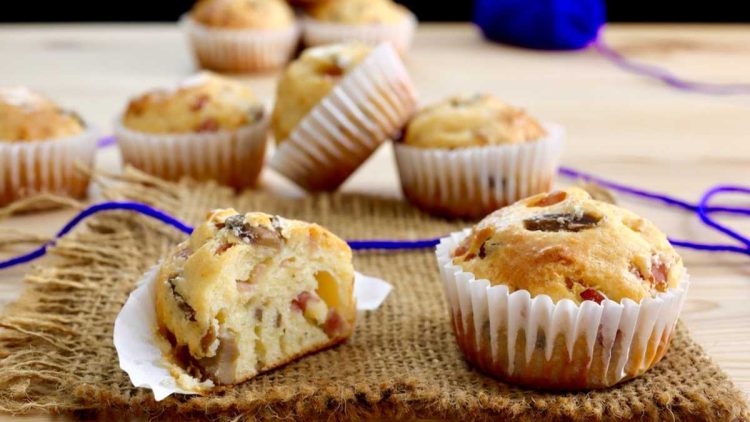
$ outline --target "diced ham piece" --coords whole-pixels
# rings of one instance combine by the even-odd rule
[[[595,302],[599,304],[604,300],[605,300],[605,296],[603,295],[595,289],[591,288],[588,288],[579,294],[584,300],[590,300]]]

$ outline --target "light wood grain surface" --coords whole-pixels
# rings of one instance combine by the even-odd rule
[[[650,80],[623,72],[591,50],[572,52],[538,52],[486,43],[470,25],[425,25],[421,25],[407,63],[424,104],[453,93],[487,91],[524,108],[543,119],[562,123],[568,131],[563,164],[626,183],[668,193],[693,201],[713,183],[750,184],[750,96],[714,97],[677,91]],[[188,50],[176,25],[113,25],[33,26],[0,26],[0,84],[25,84],[46,93],[96,124],[105,134],[129,97],[148,88],[171,84],[195,71]],[[681,251],[693,281],[683,318],[696,338],[745,393],[750,393],[750,258]],[[605,37],[618,50],[632,58],[664,66],[686,77],[725,82],[750,82],[750,26],[721,26],[609,25]],[[672,237],[700,241],[730,242],[703,227],[693,215],[620,195],[620,203],[653,220]],[[390,146],[383,146],[344,186],[344,190],[400,196],[399,186]],[[0,225],[45,234],[52,234],[71,214],[70,210],[13,217]],[[21,279],[29,266],[0,271],[0,307],[15,299],[23,287]],[[276,74],[243,77],[262,98],[272,101]],[[264,171],[262,188],[285,194],[300,194],[293,186],[268,170]],[[119,167],[119,156],[115,147],[100,152],[98,166],[112,170]],[[726,219],[735,227],[750,233],[750,221]],[[750,205],[750,199],[734,198],[733,203]]]

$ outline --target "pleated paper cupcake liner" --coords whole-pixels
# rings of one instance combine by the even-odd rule
[[[77,163],[89,168],[93,167],[98,134],[96,130],[90,128],[80,134],[66,138],[17,142],[4,142],[0,140],[0,206],[16,200],[42,193],[49,193],[76,198],[85,198],[89,182],[89,176],[79,171],[76,167]]]
[[[268,134],[268,117],[260,121],[232,131],[205,132],[181,134],[154,134],[135,131],[124,127],[119,119],[115,124],[115,134],[125,163],[145,172],[167,180],[178,180],[185,176],[198,180],[215,180],[220,183],[239,189],[255,185],[264,163]]]
[[[387,139],[394,137],[413,114],[416,108],[417,97],[408,73],[394,49],[388,43],[383,43],[373,50],[367,58],[344,77],[340,83],[304,117],[288,137],[280,143],[270,162],[270,166],[300,186],[310,191],[335,190]]]
[[[658,362],[666,352],[689,288],[689,278],[686,274],[677,287],[637,303],[627,298],[620,303],[607,299],[600,304],[589,300],[579,304],[566,299],[554,303],[548,295],[531,296],[525,289],[512,292],[504,285],[491,286],[488,280],[478,279],[452,262],[451,253],[469,233],[468,229],[442,239],[436,250],[437,259],[450,311],[454,332],[459,346],[468,361],[482,371],[510,382],[538,388],[561,389],[587,389],[607,387],[642,374]]]
[[[418,23],[416,17],[410,13],[400,24],[381,24],[359,25],[346,24],[326,22],[307,17],[303,18],[303,40],[306,46],[312,46],[357,41],[373,46],[377,45],[383,42],[390,42],[402,57],[408,52]]]
[[[558,168],[564,132],[561,126],[546,123],[547,137],[536,141],[519,144],[477,147],[457,149],[439,149],[421,148],[398,143],[393,146],[403,192],[406,198],[416,206],[430,213],[444,216],[466,218],[480,218],[504,206],[531,195],[547,191],[552,187]]]
[[[194,52],[195,58],[202,68],[223,72],[241,73],[271,70],[281,68],[290,60],[297,46],[301,30],[297,24],[285,29],[269,30],[250,29],[244,30],[210,28],[195,21],[190,16],[184,15],[180,21]]]

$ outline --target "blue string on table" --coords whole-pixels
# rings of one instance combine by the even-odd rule
[[[698,204],[692,204],[686,201],[663,194],[627,186],[566,167],[560,167],[560,175],[594,182],[616,191],[660,202],[696,213],[704,224],[743,243],[745,247],[721,244],[709,244],[669,238],[670,243],[677,247],[712,252],[726,252],[750,255],[750,239],[743,235],[716,222],[709,214],[715,213],[727,213],[743,215],[750,215],[750,209],[735,207],[709,207],[709,199],[721,193],[733,193],[750,194],[750,187],[718,185],[706,191],[702,196]],[[160,221],[186,234],[192,233],[193,228],[163,211],[142,203],[121,201],[112,201],[93,205],[83,210],[71,220],[55,235],[54,239],[26,254],[0,261],[0,269],[7,268],[34,260],[44,255],[49,247],[54,245],[55,241],[68,233],[83,220],[94,214],[105,211],[124,210],[138,213]],[[405,250],[431,248],[439,244],[440,238],[429,238],[431,239],[399,240],[376,239],[370,240],[349,240],[348,243],[353,250]]]

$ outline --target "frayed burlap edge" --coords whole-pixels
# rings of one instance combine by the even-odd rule
[[[156,404],[149,392],[131,387],[126,375],[117,367],[110,326],[136,281],[181,235],[141,216],[114,212],[92,218],[86,228],[64,238],[50,251],[54,255],[24,278],[28,288],[19,300],[8,307],[0,322],[0,411],[17,414],[41,412],[68,413],[83,417],[122,418],[124,414],[162,417],[179,415],[181,419],[215,417],[242,419],[276,418],[354,420],[377,418],[395,419],[430,418],[492,420],[511,417],[520,420],[659,419],[694,420],[749,420],[746,399],[680,326],[666,359],[645,376],[614,389],[584,393],[545,393],[511,387],[478,374],[465,364],[449,336],[447,312],[429,313],[426,325],[435,331],[435,340],[447,340],[434,350],[411,351],[413,338],[401,338],[402,348],[394,347],[386,350],[396,356],[395,365],[410,356],[412,365],[424,368],[420,374],[378,368],[379,376],[365,376],[347,384],[336,379],[304,383],[309,358],[258,381],[260,388],[247,384],[206,397],[172,397]],[[152,204],[189,222],[198,222],[209,207],[233,204],[241,210],[273,203],[279,210],[328,219],[330,225],[347,214],[376,215],[375,222],[392,221],[392,227],[377,227],[377,223],[354,228],[349,222],[338,229],[346,237],[369,238],[413,230],[412,236],[433,236],[463,225],[425,217],[396,201],[344,195],[328,195],[300,200],[284,200],[253,192],[235,198],[229,190],[211,184],[169,183],[129,170],[119,176],[96,176],[107,198],[136,200]],[[356,266],[374,272],[393,261],[389,281],[413,267],[428,272],[434,265],[430,251],[391,254],[374,253],[357,254]],[[426,285],[414,293],[397,283],[397,292],[408,305],[410,300],[432,301],[435,307],[444,307],[441,293]],[[380,317],[397,318],[406,307],[386,308],[364,318],[358,329],[366,341],[368,330],[383,329]],[[282,385],[282,381],[298,375],[301,382]],[[325,353],[332,354],[354,353],[342,347]],[[429,351],[434,362],[424,362]],[[351,347],[358,351],[356,335]],[[354,354],[351,359],[371,359]]]

